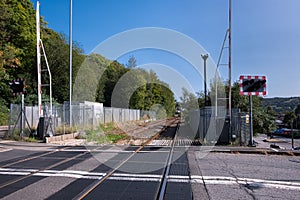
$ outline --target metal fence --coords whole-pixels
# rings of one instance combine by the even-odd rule
[[[85,102],[72,104],[72,124],[78,131],[83,130],[89,130],[96,129],[102,124],[113,122],[120,122],[135,121],[143,119],[156,120],[156,113],[153,111],[143,111],[135,109],[115,108],[107,107],[103,107],[103,103]],[[25,106],[24,111],[22,116],[21,113],[21,105],[15,104],[11,104],[10,112],[9,131],[10,135],[14,131],[20,131],[23,123],[24,134],[29,136],[30,132],[30,128],[34,130],[38,128],[39,121],[38,110],[39,112],[38,106]],[[51,119],[51,126],[54,135],[57,134],[63,134],[71,130],[67,130],[70,123],[69,113],[69,105],[66,101],[66,103],[61,105],[54,105],[52,109],[52,115],[49,115],[50,111],[48,106],[43,107],[44,118]]]
[[[190,112],[189,117],[189,124],[194,133],[195,137],[200,140],[203,144],[222,143],[230,143],[233,139],[241,145],[247,144],[249,140],[249,124],[246,124],[245,119],[246,113],[242,113],[237,109],[233,109],[232,112],[231,123],[227,113],[227,109],[224,107],[218,107],[217,109],[214,107],[208,107]]]

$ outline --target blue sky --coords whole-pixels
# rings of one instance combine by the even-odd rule
[[[211,59],[217,62],[221,47],[228,24],[228,0],[100,0],[73,0],[73,40],[79,43],[86,54],[90,53],[97,45],[114,35],[130,29],[146,27],[160,27],[175,30],[191,38],[201,45],[209,54]],[[233,81],[237,81],[240,75],[267,75],[267,97],[283,97],[300,96],[300,22],[300,0],[232,0],[232,75]],[[173,55],[167,55],[167,53],[155,50],[146,50],[127,53],[117,60],[125,64],[130,56],[136,56],[138,66],[150,63],[157,63],[170,66],[186,77],[196,92],[203,90],[203,78],[193,70],[191,66],[183,60]],[[40,0],[41,6],[41,14],[48,23],[48,27],[62,33],[69,34],[69,0]],[[220,73],[225,81],[229,77],[226,66],[220,66]],[[223,56],[227,57],[226,50]],[[37,2],[32,0],[33,4]]]

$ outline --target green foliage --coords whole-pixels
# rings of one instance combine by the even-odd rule
[[[144,95],[143,93],[140,97],[140,101],[144,102],[144,106],[143,110],[147,110],[160,111],[159,115],[160,115],[161,118],[163,115],[169,116],[173,116],[175,112],[175,100],[174,95],[169,86],[165,83],[159,80],[155,72],[151,70],[150,71],[149,73],[141,71],[144,75],[144,76],[146,83],[142,89],[144,90]],[[134,107],[136,106],[131,106],[131,108],[135,108],[140,109],[142,108]]]
[[[283,114],[289,111],[293,111],[300,103],[300,97],[296,97],[282,98],[277,97],[273,98],[264,98],[263,101],[263,106],[266,107],[271,106],[274,110],[275,112],[279,114]]]
[[[42,34],[46,53],[48,61],[52,76],[52,84],[53,96],[60,104],[69,99],[69,70],[70,72],[69,65],[69,45],[65,35],[59,34],[48,28],[44,28]],[[85,57],[82,53],[82,51],[75,42],[73,45],[72,58],[72,65],[73,83],[74,83],[76,75]],[[44,83],[49,83],[49,78],[47,73],[43,73],[42,76],[43,80],[41,81]],[[42,57],[42,68],[46,68],[46,64],[44,59]],[[43,93],[49,94],[49,88],[42,88],[44,89]]]
[[[115,125],[112,121],[111,123],[101,124],[100,125],[101,130],[105,132],[105,133],[110,132],[116,129]]]
[[[37,140],[36,138],[32,137],[26,137],[25,136],[24,141],[29,142],[41,142],[41,140]]]
[[[296,106],[295,111],[295,113],[296,115],[300,115],[300,103]]]
[[[254,133],[264,133],[266,134],[271,132],[276,129],[275,121],[276,119],[275,114],[271,112],[266,109],[260,108],[262,107],[256,107],[253,111],[253,123]]]
[[[7,109],[10,103],[13,99],[10,92],[10,88],[8,86],[8,82],[16,78],[28,78],[28,72],[33,62],[32,58],[35,54],[35,12],[32,3],[28,0],[19,1],[17,0],[0,0],[0,107],[1,111],[0,122],[2,125],[7,119]]]
[[[287,112],[286,111],[283,121],[283,123],[288,125],[289,127],[291,125],[296,118],[296,116],[295,112],[291,111]]]
[[[118,142],[120,140],[126,139],[130,136],[128,136],[124,134],[107,134],[106,136],[108,140],[113,142],[114,143]]]
[[[95,130],[89,131],[88,130],[86,138],[88,142],[94,142],[98,144],[111,143],[115,143],[119,141],[120,140],[127,139],[129,136],[123,133],[113,133],[113,131],[116,131],[116,127],[115,127],[114,123],[108,123],[106,124],[101,124],[99,130]]]
[[[276,120],[275,114],[272,108],[271,107],[264,109],[262,105],[263,98],[261,97],[256,96],[252,96],[253,118],[253,129],[255,134],[258,133],[268,133],[275,129],[275,118]],[[232,108],[238,108],[243,112],[249,112],[249,97],[247,96],[241,96],[240,93],[240,89],[239,84],[240,83],[236,82],[233,84],[232,91]],[[227,95],[228,97],[228,93],[227,91]],[[228,91],[228,89],[225,90]]]
[[[7,125],[9,120],[9,110],[5,104],[6,103],[2,101],[4,100],[0,98],[0,125]]]
[[[78,71],[76,75],[76,79],[73,88],[73,101],[80,101],[84,100],[91,101],[95,101],[103,103],[105,102],[105,89],[106,91],[105,84],[107,79],[104,73],[107,67],[110,63],[110,61],[106,59],[102,56],[98,54],[91,54],[85,58]]]
[[[104,84],[105,86],[104,97],[105,101],[104,102],[104,106],[111,107],[112,95],[114,89],[116,85],[119,80],[127,71],[127,69],[122,65],[116,61],[112,61],[104,73],[104,77],[106,80]],[[119,92],[121,92],[120,90]]]
[[[189,120],[189,113],[192,111],[199,109],[199,99],[197,99],[196,95],[190,92],[185,88],[182,88],[182,96],[180,98],[181,103],[181,107],[183,111],[182,113],[182,117],[187,121]]]
[[[130,69],[132,69],[136,67],[137,66],[136,62],[137,62],[134,56],[131,56],[129,59],[127,64],[125,65]]]
[[[227,105],[226,94],[225,89],[227,89],[224,84],[219,77],[217,77],[213,79],[213,80],[210,84],[210,90],[208,94],[208,98],[210,106],[211,105],[215,105],[217,104],[218,107],[226,107]],[[200,107],[204,106],[204,93],[200,94],[201,98],[202,97],[200,102],[199,100]],[[217,102],[216,103],[216,98],[217,98]],[[217,96],[216,94],[217,91]]]

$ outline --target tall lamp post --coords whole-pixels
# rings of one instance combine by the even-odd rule
[[[206,77],[206,61],[208,57],[208,54],[201,54],[201,56],[204,62],[204,90],[205,100],[204,105],[207,106],[207,92]]]

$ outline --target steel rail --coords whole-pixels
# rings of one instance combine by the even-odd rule
[[[102,179],[98,180],[90,185],[87,189],[84,190],[73,199],[82,199],[95,189],[95,188],[107,179],[117,170],[131,158],[137,153],[142,150],[145,146],[160,135],[164,130],[163,128],[163,130],[156,134],[150,138],[142,145],[137,149],[125,160],[121,163],[113,170],[107,173]],[[6,187],[23,180],[32,176],[45,170],[48,170],[55,167],[73,160],[100,148],[103,146],[99,146],[92,150],[86,151],[74,156],[63,160],[46,167],[39,169],[36,170],[27,175],[13,179],[7,182],[0,185],[0,189]],[[44,153],[36,156],[30,157],[25,158],[17,161],[0,166],[1,168],[4,167],[8,167],[13,165],[16,164],[28,161],[45,156],[49,155],[69,149],[70,148],[69,146],[64,148]],[[168,124],[169,125],[173,124],[177,120],[176,118],[169,121]]]
[[[167,185],[167,181],[170,170],[173,157],[174,150],[175,144],[175,142],[177,138],[177,134],[179,126],[179,124],[177,124],[177,126],[174,138],[172,141],[170,152],[168,157],[165,169],[163,175],[159,191],[157,196],[157,200],[163,200],[166,190]]]
[[[81,200],[85,198],[101,184],[110,177],[131,158],[139,152],[149,143],[160,135],[164,130],[161,131],[150,138],[130,155],[128,158],[123,161],[116,167],[105,175],[104,177],[99,180],[96,180],[81,192],[72,199],[75,200]],[[168,126],[175,123],[176,122],[177,124],[178,119],[175,118],[169,121]]]

